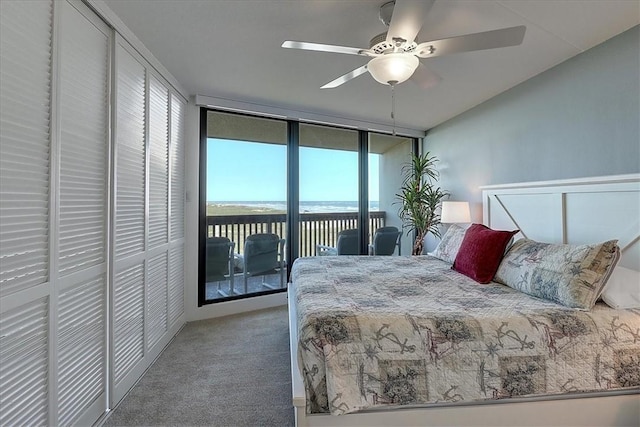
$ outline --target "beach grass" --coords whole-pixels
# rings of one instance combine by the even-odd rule
[[[235,205],[207,203],[207,216],[235,215],[268,214],[285,214],[286,210],[282,210],[255,206]]]

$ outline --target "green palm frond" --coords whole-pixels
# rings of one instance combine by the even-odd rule
[[[399,216],[408,232],[415,231],[416,239],[414,246],[414,255],[422,252],[422,242],[425,236],[430,233],[438,237],[440,236],[438,225],[441,219],[437,213],[443,199],[449,196],[448,192],[435,185],[440,175],[435,167],[438,160],[428,152],[422,155],[416,155],[412,154],[410,162],[405,163],[402,168],[404,178],[399,192],[396,196],[400,205]]]

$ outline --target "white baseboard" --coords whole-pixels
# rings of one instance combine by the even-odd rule
[[[287,305],[287,292],[266,295],[210,304],[201,307],[197,307],[190,309],[187,318],[187,322],[209,319],[258,310]]]

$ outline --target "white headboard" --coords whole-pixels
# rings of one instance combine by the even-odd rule
[[[601,177],[486,186],[482,187],[483,193],[483,220],[485,225],[495,229],[521,229],[516,238],[524,237],[542,242],[579,244],[596,243],[617,238],[623,254],[619,264],[631,269],[640,271],[640,174],[630,174]]]

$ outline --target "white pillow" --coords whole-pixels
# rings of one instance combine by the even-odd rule
[[[616,266],[607,283],[601,297],[610,307],[617,309],[640,308],[640,271],[633,270],[620,266]]]

